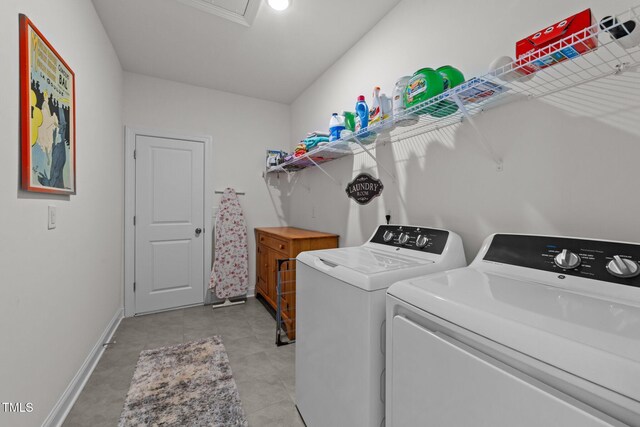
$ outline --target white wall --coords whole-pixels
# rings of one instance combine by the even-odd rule
[[[125,97],[124,120],[127,127],[177,131],[185,134],[212,135],[214,146],[212,184],[216,191],[230,186],[240,192],[246,192],[246,196],[239,196],[247,224],[249,236],[250,296],[255,285],[255,248],[254,227],[286,225],[284,217],[286,197],[281,197],[280,191],[269,186],[260,174],[265,168],[264,154],[267,149],[286,148],[290,139],[290,107],[286,105],[149,77],[125,72]],[[218,206],[220,195],[214,197],[214,206]]]
[[[0,125],[3,151],[0,157],[0,322],[2,328],[0,347],[0,402],[33,402],[34,410],[31,414],[11,415],[0,412],[0,425],[21,426],[40,425],[58,400],[111,320],[122,305],[123,164],[122,123],[122,72],[117,58],[90,1],[82,0],[3,0],[0,4],[0,79],[3,88],[0,106]],[[25,13],[43,33],[75,72],[77,100],[77,195],[68,197],[36,195],[19,190],[19,166],[18,13]],[[55,230],[47,231],[47,205],[58,206],[58,224]]]
[[[317,170],[300,171],[292,182],[289,218],[291,225],[340,233],[342,246],[361,244],[390,210],[393,222],[450,228],[462,234],[469,260],[475,255],[484,237],[494,232],[544,233],[640,241],[640,228],[637,221],[640,203],[635,186],[640,148],[638,117],[640,102],[640,74],[634,70],[619,77],[595,83],[544,101],[527,101],[483,113],[478,119],[478,124],[498,154],[504,158],[504,172],[499,173],[477,142],[477,137],[468,124],[452,127],[428,137],[418,137],[376,150],[383,165],[399,177],[395,183],[363,154],[326,163],[327,170],[343,182],[338,187]],[[434,68],[447,64],[457,66],[469,77],[486,73],[489,62],[501,55],[514,55],[515,41],[589,6],[597,17],[622,11],[638,1],[573,0],[561,2],[552,1],[496,0],[477,2],[462,0],[439,2],[420,0],[403,0],[377,26],[325,73],[292,104],[292,146],[310,130],[326,128],[331,112],[353,109],[357,95],[364,94],[369,98],[374,85],[381,85],[384,92],[390,94],[397,79],[427,65]],[[381,177],[385,186],[383,196],[365,207],[345,198],[344,185],[363,169]]]

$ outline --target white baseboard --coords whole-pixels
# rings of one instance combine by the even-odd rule
[[[60,398],[43,423],[41,427],[57,427],[61,426],[76,401],[105,350],[103,344],[110,341],[121,321],[123,317],[123,308],[119,308],[99,339],[96,343],[80,368]]]

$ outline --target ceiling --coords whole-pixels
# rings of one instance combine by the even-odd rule
[[[249,27],[176,0],[92,0],[112,42],[124,70],[156,77],[283,103],[291,103],[327,69],[374,26],[374,25],[401,0],[293,0],[290,8],[282,12],[273,11],[263,0],[249,0],[245,7],[247,11],[254,7],[257,13]],[[217,3],[228,9],[235,3],[246,4],[248,0],[227,0]]]

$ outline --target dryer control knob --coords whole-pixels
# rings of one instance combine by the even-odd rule
[[[416,240],[416,247],[421,248],[421,249],[425,247],[428,244],[429,240],[426,235],[419,235]]]
[[[384,232],[383,236],[383,240],[386,242],[390,242],[394,237],[394,233],[391,231],[388,230]]]
[[[630,259],[622,258],[616,254],[606,267],[607,271],[612,275],[616,277],[623,278],[631,278],[640,275],[640,266],[634,261]]]
[[[574,269],[578,267],[581,263],[581,258],[576,254],[564,248],[561,253],[556,256],[554,260],[556,265],[564,269]]]
[[[402,245],[406,244],[409,240],[409,234],[405,233],[401,233],[398,237],[398,243]]]

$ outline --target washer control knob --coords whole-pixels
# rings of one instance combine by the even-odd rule
[[[428,244],[429,240],[426,235],[419,235],[416,240],[416,247],[417,247],[421,249],[425,247]]]
[[[383,239],[385,242],[389,242],[393,240],[394,236],[394,234],[392,231],[388,230],[386,231],[385,231],[383,235]]]
[[[622,258],[616,254],[611,261],[607,264],[606,268],[608,272],[612,275],[616,277],[623,278],[631,278],[640,275],[640,266],[634,261],[630,259]]]
[[[398,243],[402,245],[406,244],[409,240],[410,237],[409,234],[402,232],[398,237]]]
[[[577,268],[581,263],[581,258],[576,254],[564,248],[561,253],[556,256],[554,260],[556,265],[563,269],[567,269],[568,270]]]

